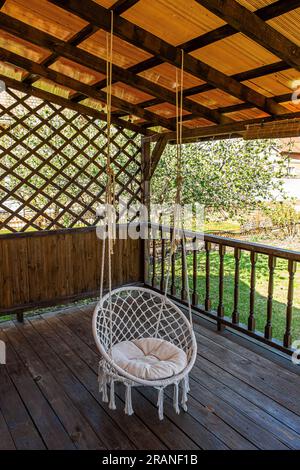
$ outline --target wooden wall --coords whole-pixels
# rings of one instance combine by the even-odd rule
[[[52,305],[99,294],[101,252],[102,242],[97,238],[94,226],[88,228],[2,235],[0,237],[0,316],[9,313],[15,313],[35,307]],[[117,240],[112,261],[112,277],[114,286],[142,281],[141,246],[141,240],[127,240]]]

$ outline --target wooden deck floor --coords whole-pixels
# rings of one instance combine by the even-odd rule
[[[123,389],[117,389],[117,411],[111,411],[101,402],[97,387],[97,368],[98,356],[91,333],[91,308],[77,308],[60,314],[34,317],[26,321],[24,325],[10,324],[0,330],[0,339],[7,341],[7,366],[0,366],[0,449],[7,449],[174,449],[300,449],[300,376],[287,367],[261,355],[227,336],[215,333],[212,328],[201,325],[196,325],[199,348],[197,363],[191,374],[191,388],[188,413],[174,414],[169,397],[165,404],[165,421],[159,422],[155,405],[156,395],[151,389],[135,390],[133,394],[135,414],[130,418],[123,414],[124,400]]]

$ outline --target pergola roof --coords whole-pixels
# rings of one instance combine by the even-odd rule
[[[175,130],[176,98],[176,67],[180,67],[182,48],[184,52],[184,127],[191,136],[196,135],[199,128],[201,136],[224,129],[227,134],[243,131],[249,123],[300,118],[300,107],[292,101],[293,84],[300,79],[300,0],[152,0],[49,0],[0,0],[0,78],[10,86],[99,117],[105,117],[106,31],[110,30],[110,9],[114,10],[113,109],[114,122],[145,134]]]

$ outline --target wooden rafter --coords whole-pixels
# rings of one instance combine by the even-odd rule
[[[192,52],[215,42],[229,37],[236,34],[236,29],[227,24],[216,29],[203,34],[184,43],[179,46],[181,48],[186,52]],[[300,7],[300,0],[292,0],[288,1],[284,0],[278,0],[273,3],[255,11],[256,15],[263,20],[267,21],[289,12]],[[137,74],[159,65],[163,63],[163,61],[157,57],[152,57],[130,67],[129,70]],[[189,96],[193,94],[193,88],[191,89],[187,89],[185,96]]]
[[[232,77],[241,82],[248,80],[256,79],[264,76],[281,72],[290,69],[290,68],[284,61],[280,61],[273,64],[267,66],[263,66],[244,72],[232,75],[234,76]],[[253,108],[252,104],[245,102],[236,105],[221,107],[217,108],[218,112],[225,115],[232,112],[242,110],[249,109]],[[207,84],[206,84],[190,89],[184,90],[183,94],[186,96],[191,96],[194,94],[202,93],[213,90],[215,88]],[[282,103],[291,100],[291,93],[283,95],[275,96],[271,97],[278,103]],[[192,120],[196,118],[196,116],[192,114],[187,115],[183,116],[183,121],[187,121]],[[147,107],[147,102],[142,102],[139,106]],[[159,105],[159,102],[154,103]]]
[[[70,100],[34,87],[32,86],[5,76],[0,74],[0,80],[4,81],[8,87],[15,89],[22,92],[59,105],[67,108],[72,109],[84,115],[88,115],[93,117],[96,119],[106,120],[106,114],[84,105],[77,103],[75,103]],[[112,116],[112,123],[121,128],[124,128],[147,135],[153,135],[153,132],[148,131],[139,126],[125,120],[122,120]]]
[[[147,162],[145,162],[145,166],[144,175],[146,181],[152,180],[151,179],[157,166],[165,148],[168,142],[168,138],[163,135],[156,141],[154,148],[150,154]]]
[[[64,57],[98,72],[106,73],[106,61],[100,58],[78,48],[69,43],[63,41],[11,17],[1,12],[0,13],[0,20],[1,28],[9,33],[21,38],[26,37],[27,40],[39,46],[47,48],[54,54]],[[113,75],[115,79],[134,87],[144,92],[157,97],[164,101],[175,105],[176,101],[175,93],[168,90],[161,86],[118,66],[113,65]],[[208,108],[185,98],[184,101],[184,109],[204,118],[216,123],[228,122],[228,118],[222,116],[214,110]],[[107,85],[103,83],[103,86]]]
[[[7,50],[0,48],[0,59],[6,61],[24,69],[33,74],[47,79],[53,82],[84,94],[86,96],[104,102],[106,101],[106,92],[96,90],[92,87],[74,79],[32,61]],[[126,113],[135,115],[159,126],[165,127],[168,129],[174,129],[177,127],[166,119],[159,116],[138,106],[129,103],[114,96],[112,96],[112,105],[126,112]]]
[[[183,141],[187,142],[192,139],[194,140],[200,138],[207,139],[211,137],[222,136],[230,136],[234,134],[241,134],[246,131],[248,126],[255,124],[262,124],[271,122],[273,123],[295,119],[300,120],[300,111],[296,113],[288,113],[274,117],[260,118],[253,119],[226,124],[216,126],[200,127],[202,128],[184,129],[183,132]],[[160,139],[164,136],[169,142],[176,142],[176,132],[169,132],[167,133],[159,134],[149,137],[145,137],[146,141],[148,138],[152,142],[156,141]]]
[[[120,15],[124,13],[138,2],[140,0],[117,0],[113,5],[111,8],[116,14]]]
[[[232,26],[236,31],[241,32],[268,50],[294,68],[300,71],[300,48],[285,36],[258,17],[255,13],[250,11],[235,0],[196,0],[197,2]]]
[[[220,89],[244,101],[248,101],[254,106],[270,114],[276,115],[285,112],[283,108],[270,98],[267,98],[254,90],[238,82],[225,74],[188,54],[185,54],[184,62],[186,71]],[[181,67],[181,49],[170,44],[151,33],[126,20],[121,17],[116,15],[114,19],[114,31],[115,35],[135,46],[148,52],[177,67]],[[78,0],[49,0],[54,4],[63,8],[79,16],[83,19],[107,31],[110,31],[110,14],[108,10],[89,0],[82,2]]]
[[[98,28],[97,28],[92,25],[88,24],[88,25],[74,35],[68,42],[70,44],[74,46],[76,46],[96,32]],[[58,58],[59,56],[55,53],[53,53],[43,61],[42,64],[48,67],[54,63]],[[24,82],[28,84],[32,84],[40,78],[33,75],[28,75],[30,76],[25,77]]]

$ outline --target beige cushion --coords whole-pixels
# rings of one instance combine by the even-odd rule
[[[125,371],[134,376],[142,379],[153,380],[168,378],[181,372],[187,366],[187,357],[185,352],[176,346],[169,342],[161,339],[153,338],[144,338],[131,341],[126,341],[116,344],[112,349],[112,358],[117,365]]]

